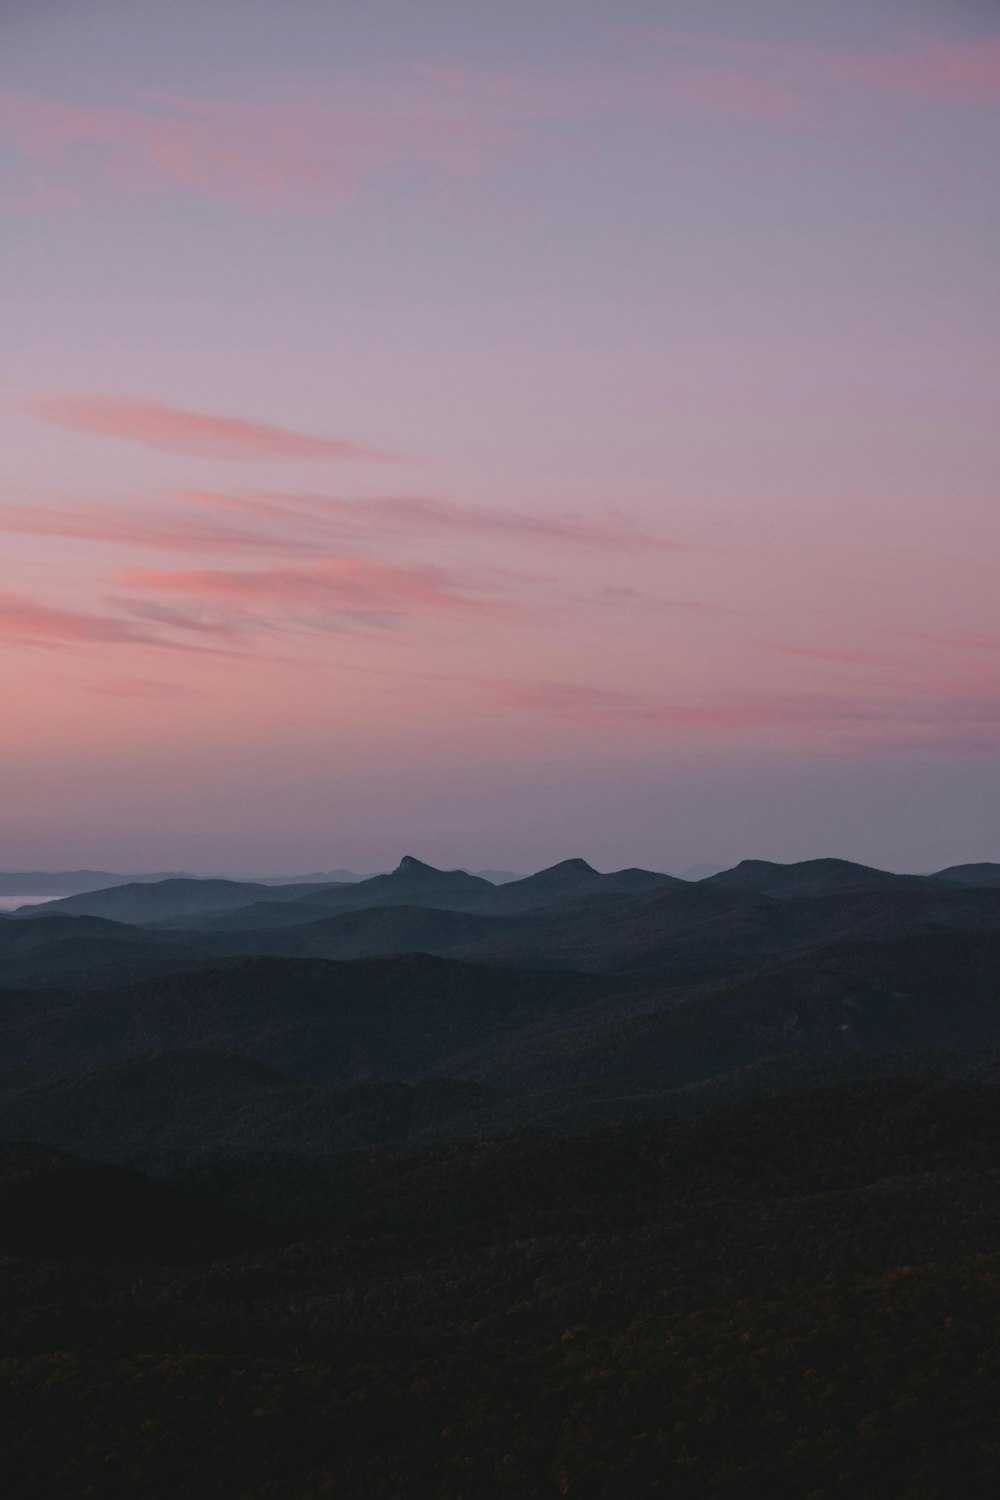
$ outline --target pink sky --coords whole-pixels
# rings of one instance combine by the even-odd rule
[[[90,865],[239,870],[387,865],[408,850],[439,863],[529,868],[575,853],[604,866],[838,854],[902,869],[1000,857],[1000,422],[1000,301],[996,293],[1000,173],[1000,28],[983,8],[895,4],[741,6],[649,3],[512,5],[478,17],[456,0],[343,8],[296,0],[281,14],[254,0],[156,7],[108,0],[87,8],[14,6],[0,25],[0,246],[4,335],[0,385],[1,866]]]

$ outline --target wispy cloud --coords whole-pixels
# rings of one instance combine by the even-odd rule
[[[126,99],[111,107],[95,107],[0,89],[0,142],[34,170],[20,186],[19,202],[48,209],[77,206],[96,190],[136,200],[163,193],[190,195],[264,211],[278,206],[329,207],[349,202],[372,175],[399,166],[416,167],[440,176],[462,178],[510,151],[511,128],[478,112],[461,111],[421,69],[406,69],[386,78],[315,88],[294,79],[284,100],[275,84],[272,103],[261,104],[260,95],[200,100],[162,93]]]
[[[782,643],[764,643],[762,648],[772,653],[801,658],[807,660],[842,665],[854,665],[869,666],[890,664],[893,659],[884,653],[852,648],[821,648]]]
[[[114,618],[69,611],[40,603],[19,595],[3,594],[0,598],[0,639],[10,642],[41,645],[118,644],[149,643],[154,637],[134,624]]]
[[[741,614],[741,610],[715,602],[684,598],[674,598],[652,594],[630,586],[606,586],[597,591],[594,602],[618,608],[624,607],[654,614],[669,614],[691,612],[697,614]]]
[[[186,554],[221,553],[301,552],[314,546],[314,542],[282,532],[232,524],[185,507],[148,506],[144,503],[114,505],[78,500],[72,505],[0,505],[0,533],[91,542],[112,546]]]
[[[792,113],[814,115],[830,102],[831,93],[850,91],[860,105],[866,100],[892,99],[949,106],[1000,107],[1000,33],[968,43],[931,35],[896,35],[866,50],[841,46],[811,46],[731,35],[683,33],[658,28],[644,34],[647,47],[663,68],[693,82],[731,79],[734,83],[755,81],[762,91],[761,98]]]
[[[684,728],[722,730],[742,730],[801,722],[801,707],[778,698],[737,700],[709,703],[679,703],[659,701],[655,697],[617,691],[586,685],[551,681],[511,682],[489,684],[496,695],[511,707],[535,710],[580,723],[628,721]]]
[[[990,635],[968,635],[946,636],[911,632],[907,632],[907,638],[934,646],[979,652],[1000,652],[1000,636]]]
[[[841,60],[840,70],[847,78],[864,86],[896,93],[907,97],[949,104],[979,104],[1000,108],[1000,35],[966,43],[927,39],[916,40],[896,49],[870,54],[856,54]]]
[[[5,593],[0,595],[0,641],[10,646],[21,646],[69,649],[88,646],[137,646],[214,656],[222,655],[231,656],[234,652],[223,647],[176,640],[147,624],[118,615],[72,611],[22,595]],[[213,629],[209,633],[230,633],[224,628],[218,632]]]
[[[496,701],[510,707],[589,726],[642,725],[669,730],[743,735],[755,731],[774,731],[813,743],[849,749],[908,748],[959,750],[996,750],[1000,745],[1000,684],[984,684],[978,692],[949,691],[945,688],[909,695],[838,696],[789,692],[765,694],[720,694],[710,701],[674,702],[643,694],[611,690],[587,684],[547,681],[482,680],[478,686]]]
[[[538,147],[540,132],[565,120],[606,115],[720,119],[749,124],[789,125],[835,113],[844,121],[871,102],[890,101],[953,108],[1000,108],[1000,35],[968,43],[939,36],[901,36],[871,48],[809,47],[721,34],[686,34],[659,28],[641,35],[611,34],[604,61],[568,56],[549,66],[510,70],[428,61],[362,77],[276,80],[265,105],[257,97],[191,98],[164,93],[125,98],[105,108],[0,90],[0,142],[26,167],[14,200],[50,209],[85,203],[99,190],[134,199],[162,193],[194,195],[254,209],[332,207],[349,202],[377,174],[402,167],[449,179],[463,179]]]
[[[256,518],[309,527],[333,527],[342,533],[424,536],[458,534],[490,540],[627,552],[690,550],[687,542],[654,533],[617,512],[598,519],[571,515],[535,515],[515,509],[477,506],[425,496],[395,496],[353,499],[330,495],[296,494],[255,491],[239,496],[191,490],[186,497],[221,510],[234,510]]]
[[[434,498],[392,497],[367,499],[254,492],[233,495],[193,490],[179,492],[170,503],[138,501],[117,505],[74,498],[72,504],[0,504],[0,532],[197,555],[205,553],[300,554],[368,539],[462,537],[526,547],[568,548],[596,552],[694,551],[695,544],[659,535],[616,513],[597,519],[568,516],[539,516],[518,510],[472,506]]]
[[[202,635],[229,637],[238,634],[238,628],[232,621],[207,618],[201,614],[167,605],[159,601],[112,596],[107,601],[109,605],[140,621]]]
[[[159,451],[212,460],[285,459],[399,462],[399,456],[341,439],[311,436],[262,422],[175,408],[150,400],[126,397],[82,395],[40,398],[27,402],[24,409],[35,417],[54,425],[87,435],[116,438]]]
[[[515,605],[476,592],[476,582],[431,565],[401,565],[351,556],[327,556],[310,566],[243,570],[224,569],[130,570],[120,575],[120,582],[128,588],[191,595],[255,606],[281,606],[376,611],[385,611],[405,617],[435,615],[476,617],[512,621],[525,613]]]
[[[597,521],[572,516],[553,518],[421,498],[342,499],[338,497],[184,491],[168,502],[26,504],[0,505],[0,532],[92,543],[125,551],[132,566],[116,574],[118,582],[142,590],[143,600],[115,598],[110,601],[133,616],[187,630],[234,634],[256,625],[273,630],[264,606],[365,610],[365,624],[382,630],[416,613],[453,613],[523,622],[529,609],[509,602],[513,595],[533,594],[545,611],[594,603],[658,613],[722,609],[696,601],[655,598],[635,590],[607,588],[594,598],[563,594],[550,576],[493,562],[458,571],[384,556],[385,550],[452,537],[480,544],[503,542],[533,560],[539,549],[624,554],[691,550],[694,545],[659,536],[615,513]],[[198,596],[216,606],[210,612],[178,618],[176,608],[148,598],[151,592]],[[215,566],[155,569],[136,565],[143,554],[167,552],[178,558],[212,558]],[[244,557],[257,561],[250,569],[231,565]],[[369,555],[374,543],[382,556]]]

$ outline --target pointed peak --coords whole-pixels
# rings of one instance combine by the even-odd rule
[[[599,873],[582,858],[570,858],[536,872],[526,879],[538,882],[549,882],[553,877],[560,878],[580,876],[595,876]]]
[[[405,855],[393,873],[406,875],[425,874],[437,874],[441,872],[437,869],[425,863],[410,855]]]

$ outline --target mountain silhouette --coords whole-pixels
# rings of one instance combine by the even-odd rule
[[[684,884],[678,878],[639,869],[628,869],[606,874],[599,873],[583,859],[576,858],[563,861],[525,878],[507,883],[497,893],[493,910],[511,912],[531,910],[569,898],[595,894],[638,894],[659,887]]]
[[[289,901],[327,887],[290,886],[274,887],[247,882],[183,877],[148,883],[131,883],[63,898],[35,906],[18,908],[17,916],[34,919],[55,914],[103,917],[113,920],[140,924],[235,908],[260,899]]]
[[[1000,863],[979,863],[953,866],[937,872],[932,879],[970,886],[1000,887]]]
[[[1000,1470],[987,1444],[1000,1394],[996,1202],[1000,1171],[1000,890],[988,865],[904,877],[842,860],[748,861],[693,883],[634,868],[604,874],[576,858],[503,885],[406,856],[393,871],[348,884],[177,879],[111,888],[0,920],[0,1324],[11,1426],[4,1476],[17,1493],[284,1495],[518,1494],[732,1496],[821,1494],[834,1472],[844,1493],[994,1494]]]
[[[919,884],[923,877],[896,874],[839,859],[823,858],[787,864],[748,859],[734,867],[706,877],[699,883],[723,889],[746,891],[779,897],[796,897],[847,894],[867,890],[882,890],[894,887],[898,889]]]

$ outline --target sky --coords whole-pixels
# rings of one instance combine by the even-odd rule
[[[984,0],[840,0],[508,0],[171,0],[2,0],[0,36],[0,866],[248,871],[388,867],[407,851],[437,864],[528,870],[573,855],[607,868],[835,856],[916,871],[1000,856],[1000,12]]]

